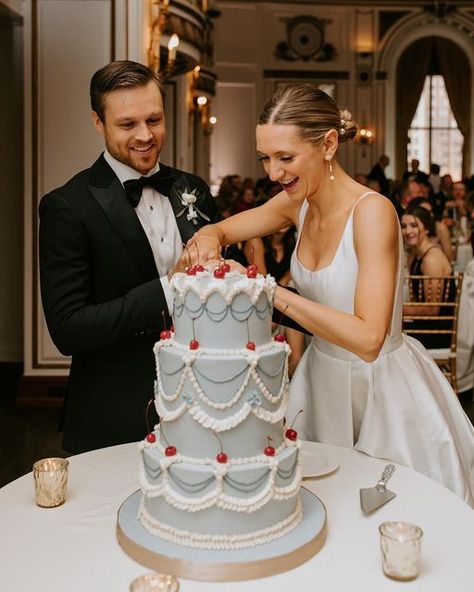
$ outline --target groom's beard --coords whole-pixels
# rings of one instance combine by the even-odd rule
[[[109,153],[117,160],[144,175],[154,168],[159,158],[161,147],[155,140],[150,141],[152,142],[142,145],[136,143],[132,146],[109,145],[106,141],[106,147]],[[139,148],[146,148],[150,144],[149,150],[140,153]]]

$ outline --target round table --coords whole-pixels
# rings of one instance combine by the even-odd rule
[[[388,486],[398,496],[370,516],[363,515],[359,505],[359,488],[375,485],[386,463],[353,450],[326,445],[317,445],[317,452],[327,460],[327,466],[337,463],[340,467],[328,475],[305,480],[303,484],[324,502],[328,515],[328,533],[325,545],[310,561],[290,571],[273,577],[233,583],[215,583],[180,580],[180,592],[282,592],[311,590],[381,592],[400,589],[426,592],[473,591],[472,552],[474,545],[474,511],[448,490],[411,469],[398,467]],[[130,559],[117,544],[115,533],[116,512],[125,498],[138,488],[138,449],[136,444],[126,444],[70,457],[68,496],[65,505],[46,510],[35,505],[32,473],[26,475],[0,489],[0,576],[2,589],[17,592],[60,592],[127,592],[130,581],[148,570]],[[378,525],[385,520],[398,520],[416,523],[424,530],[421,573],[415,581],[401,584],[384,577],[380,562]]]

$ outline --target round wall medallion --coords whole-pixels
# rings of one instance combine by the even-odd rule
[[[291,20],[288,24],[288,36],[287,38],[290,49],[301,58],[308,59],[320,52],[324,43],[324,29],[319,19],[309,16],[301,16]]]

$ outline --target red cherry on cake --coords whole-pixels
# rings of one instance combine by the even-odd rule
[[[189,276],[195,276],[197,271],[195,266],[191,266],[186,270],[186,274]]]
[[[174,446],[167,446],[167,448],[165,450],[165,455],[169,457],[169,456],[173,456],[176,455],[177,451],[176,447]]]
[[[257,270],[255,269],[248,269],[247,272],[247,277],[250,278],[256,278],[257,276]]]
[[[221,266],[225,273],[231,272],[230,271],[231,269],[229,264],[225,263]]]
[[[189,348],[192,350],[197,350],[199,347],[199,343],[196,339],[192,339],[189,344]]]
[[[146,437],[147,442],[152,443],[154,443],[156,441],[156,437],[154,433],[149,433]]]
[[[204,266],[202,264],[198,264],[195,266],[196,272],[204,272],[205,270]]]
[[[174,325],[171,325],[170,330],[171,333],[174,333],[175,332]]]
[[[250,341],[248,341],[246,345],[246,349],[254,351],[256,348],[256,346],[254,342]]]
[[[215,278],[222,279],[225,277],[225,271],[222,267],[218,267],[214,270],[213,274]]]
[[[258,271],[257,265],[252,263],[247,266],[247,270],[250,271],[250,270],[254,271]]]
[[[169,330],[164,330],[160,332],[160,339],[163,340],[170,339],[171,337],[171,331]]]
[[[217,462],[223,464],[227,463],[228,459],[228,457],[224,452],[220,452],[216,457]]]
[[[279,333],[274,336],[274,340],[277,342],[283,343],[286,342],[286,339],[284,335],[280,333]]]
[[[297,437],[297,431],[291,428],[287,430],[286,429],[285,435],[288,439],[292,441],[296,441]]]
[[[267,456],[274,456],[275,454],[275,448],[272,446],[267,446],[264,451],[264,454]]]

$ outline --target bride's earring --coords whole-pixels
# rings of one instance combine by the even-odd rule
[[[334,173],[333,172],[332,159],[329,158],[328,160],[329,172],[329,177],[330,181],[334,181],[335,179]]]

